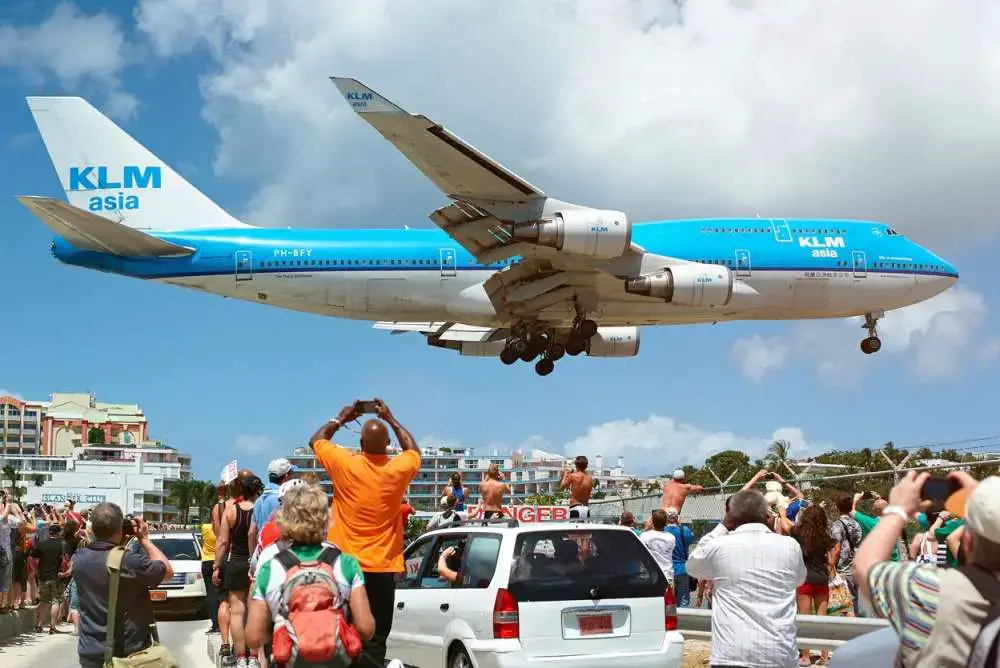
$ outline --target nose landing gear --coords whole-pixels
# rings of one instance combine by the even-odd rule
[[[861,326],[868,331],[869,336],[861,341],[860,346],[861,351],[866,355],[870,355],[877,352],[881,349],[881,341],[877,334],[877,324],[879,319],[884,316],[884,312],[870,312],[865,314],[865,323]]]

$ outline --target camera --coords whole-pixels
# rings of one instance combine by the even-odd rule
[[[127,516],[123,519],[122,532],[124,537],[128,538],[134,536],[134,525],[131,516]]]

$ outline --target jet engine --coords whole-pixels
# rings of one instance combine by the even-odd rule
[[[443,341],[438,339],[428,338],[427,343],[432,346],[449,349],[457,351],[460,355],[467,356],[472,356],[497,357],[504,348],[505,342],[502,340],[498,341],[486,342],[452,341]]]
[[[716,307],[728,305],[733,297],[734,281],[732,272],[725,266],[701,263],[689,263],[671,266],[655,273],[633,278],[625,279],[625,289],[627,293],[661,299],[666,302],[691,307]]]
[[[586,351],[588,356],[605,358],[614,357],[635,357],[639,351],[640,337],[638,328],[633,326],[625,326],[623,327],[598,327],[596,334],[588,340]]]
[[[629,248],[631,240],[631,222],[624,212],[609,210],[581,209],[553,213],[552,219],[522,224],[514,224],[512,234],[515,239],[542,246],[553,248],[569,254],[592,258],[609,259],[620,257]]]

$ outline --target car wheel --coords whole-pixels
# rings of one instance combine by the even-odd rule
[[[449,668],[473,668],[472,662],[464,648],[459,647],[452,652],[451,658],[448,664]]]

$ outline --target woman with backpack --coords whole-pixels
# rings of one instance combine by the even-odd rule
[[[329,520],[329,503],[325,493],[318,485],[298,485],[285,492],[275,519],[285,548],[262,561],[256,573],[246,628],[247,640],[251,646],[262,647],[271,644],[274,661],[280,666],[348,666],[360,654],[361,642],[370,639],[375,631],[375,622],[368,600],[361,566],[355,557],[342,553],[332,544],[325,542]],[[282,600],[288,600],[287,607],[283,608]]]

